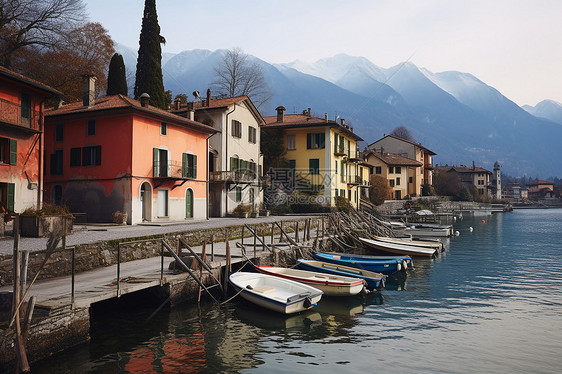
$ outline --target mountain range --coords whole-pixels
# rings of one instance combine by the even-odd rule
[[[548,99],[534,107],[526,106],[522,108],[493,88],[471,74],[454,71],[435,73],[407,62],[388,68],[378,67],[366,58],[341,54],[311,63],[300,61],[282,64],[271,64],[251,55],[250,60],[259,64],[273,95],[272,99],[258,107],[263,116],[275,115],[275,108],[282,104],[289,113],[299,113],[310,107],[314,116],[323,117],[326,112],[331,119],[344,118],[365,141],[364,146],[378,140],[398,126],[406,126],[416,141],[437,154],[434,158],[434,164],[473,164],[491,170],[495,161],[499,162],[504,172],[514,176],[526,175],[543,179],[562,175],[562,146],[562,105]],[[192,92],[198,90],[202,97],[216,78],[214,68],[221,63],[225,50],[214,51],[197,49],[162,56],[164,87],[175,95],[183,92],[193,101]],[[133,83],[137,52],[118,43],[116,50],[124,57],[130,87]]]

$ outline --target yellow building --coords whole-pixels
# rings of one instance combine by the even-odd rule
[[[362,189],[368,187],[368,167],[361,163],[357,142],[362,140],[344,120],[339,122],[328,120],[327,113],[323,119],[310,116],[310,108],[301,114],[285,115],[285,108],[280,105],[277,109],[277,116],[265,117],[266,128],[283,130],[286,150],[285,158],[288,163],[288,167],[293,177],[291,183],[297,184],[295,190],[302,190],[311,189],[317,193],[316,201],[323,205],[334,206],[338,196],[345,197],[354,207],[358,208]]]
[[[421,162],[407,158],[397,154],[372,151],[367,151],[364,156],[365,162],[371,166],[372,174],[381,176],[387,179],[391,188],[391,192],[387,199],[398,200],[405,198],[407,196],[412,196],[417,192],[417,188],[414,182],[416,175],[420,175],[420,170],[423,165]]]

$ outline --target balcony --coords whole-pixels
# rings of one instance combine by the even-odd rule
[[[238,170],[236,171],[220,171],[210,172],[209,178],[209,182],[214,183],[253,183],[257,182],[257,176],[255,172],[251,170]]]
[[[21,105],[2,99],[0,99],[0,122],[34,132],[38,132],[42,131],[40,122],[41,116],[41,112],[30,109],[24,110],[25,114],[22,111]]]
[[[348,176],[347,184],[350,185],[359,185],[362,183],[362,179],[360,176],[354,175],[356,176]]]
[[[348,159],[353,162],[361,161],[362,159],[359,151],[355,150],[353,150],[348,152]]]
[[[187,165],[183,165],[182,161],[175,161],[174,160],[167,162],[163,162],[157,161],[153,162],[153,178],[164,179],[180,180],[195,179],[196,177],[196,170],[195,170]]]
[[[334,155],[337,156],[343,156],[347,155],[347,152],[343,144],[340,143],[339,145],[335,144],[334,147]]]

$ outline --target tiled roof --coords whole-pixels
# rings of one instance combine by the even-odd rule
[[[20,74],[10,70],[4,67],[0,66],[0,75],[13,79],[26,84],[47,92],[50,94],[57,96],[62,96],[63,94],[57,90],[49,86]]]
[[[96,99],[94,105],[88,107],[83,105],[81,101],[61,106],[60,108],[46,111],[45,116],[50,117],[80,114],[92,114],[104,111],[124,109],[130,109],[154,115],[177,123],[196,127],[208,132],[216,132],[216,130],[209,126],[198,122],[189,120],[185,118],[171,113],[165,110],[160,109],[150,105],[143,107],[139,101],[120,94],[117,95],[107,96]]]
[[[414,145],[426,151],[431,155],[435,155],[437,154],[427,148],[418,143],[408,140],[392,135],[387,135],[382,138],[370,144],[369,147],[379,141],[385,138],[389,137],[406,142],[407,143]]]
[[[454,171],[460,173],[486,173],[491,174],[493,173],[485,169],[478,167],[469,167],[462,165],[460,166],[436,166],[435,169],[439,172],[447,172]]]
[[[200,101],[191,102],[188,104],[193,105],[193,109],[196,111],[210,110],[217,109],[225,109],[237,104],[244,102],[248,103],[250,111],[252,111],[256,117],[258,122],[262,124],[265,122],[263,118],[251,100],[248,96],[243,95],[243,96],[230,97],[226,98],[211,98],[209,101],[209,105],[207,105],[207,100],[203,99]],[[172,108],[170,112],[180,115],[185,113],[189,110],[187,105],[182,105],[180,109],[176,109]]]
[[[377,158],[386,164],[390,166],[412,166],[419,167],[423,165],[421,162],[401,156],[401,155],[390,153],[386,153],[382,154],[379,152],[371,151],[365,155],[366,157],[373,156]]]
[[[548,185],[555,185],[553,184],[555,183],[542,180],[540,180],[536,181],[530,182],[525,185],[529,186]]]
[[[285,114],[282,122],[277,122],[277,116],[264,117],[265,121],[265,128],[300,128],[313,127],[328,126],[336,128],[340,131],[357,140],[362,141],[363,139],[349,129],[334,121],[328,120],[324,118],[310,117],[304,114]]]

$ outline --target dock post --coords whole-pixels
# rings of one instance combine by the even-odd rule
[[[297,220],[295,223],[295,242],[299,243],[299,224]]]
[[[119,299],[120,293],[120,259],[121,247],[120,243],[118,243],[117,256],[117,293],[116,295]]]
[[[75,247],[72,247],[72,252],[71,271],[71,306],[72,310],[74,308],[75,298]]]
[[[265,251],[265,224],[263,223],[261,224],[262,234],[262,243],[264,244],[262,248],[262,251]]]
[[[163,283],[164,265],[164,246],[161,241],[161,267],[160,282],[161,287]]]
[[[257,239],[257,225],[254,225],[254,245],[253,243],[254,247],[254,259],[258,256],[256,255]]]
[[[273,251],[274,248],[274,225],[276,224],[272,223],[271,232],[271,247]]]
[[[211,261],[214,261],[214,244],[215,236],[213,233],[211,236]]]

